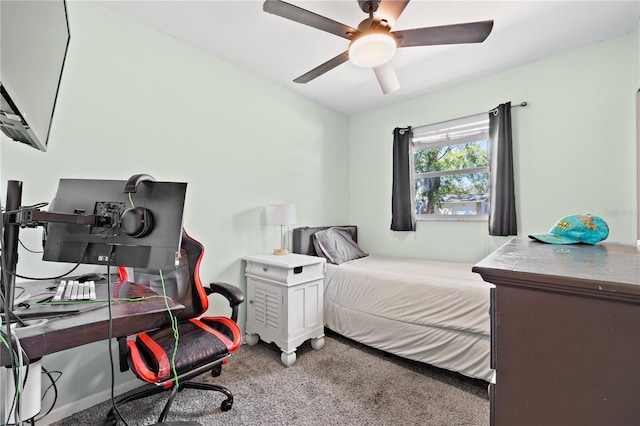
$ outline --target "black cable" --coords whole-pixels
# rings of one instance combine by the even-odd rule
[[[12,400],[11,399],[12,403],[7,413],[6,412],[7,418],[4,424],[8,425],[11,420],[11,415],[14,409],[17,400],[19,395],[17,394],[18,390],[17,386],[14,385],[17,383],[16,375],[14,374],[16,370],[12,370],[12,374],[11,376],[13,380],[14,388],[14,392]],[[15,362],[13,357],[17,354],[13,351],[11,353],[12,362]],[[13,350],[13,346],[10,344],[12,348]],[[15,420],[15,416],[14,414],[14,418]],[[9,341],[11,340],[10,338]]]
[[[12,337],[10,316],[13,300],[10,300],[5,293],[9,282],[9,277],[7,271],[6,256],[4,256],[5,250],[4,231],[4,214],[1,222],[0,220],[0,249],[3,254],[0,258],[0,289],[3,296],[5,318],[6,334],[9,346],[9,353],[15,352],[18,347],[14,348],[14,343]],[[18,381],[15,378],[19,373],[16,368],[16,364],[13,356],[10,355],[10,364],[13,376],[16,390]],[[2,202],[0,196],[0,211],[2,211]]]
[[[36,209],[47,206],[50,203],[46,202],[42,202],[29,206],[21,206],[16,210],[6,211],[3,213],[8,214],[13,214],[18,213],[25,210]]]
[[[57,381],[61,378],[63,372],[57,371],[49,372],[45,367],[41,367],[44,372],[48,377],[50,381],[50,385],[46,388],[41,398],[41,403],[45,398],[47,393],[52,387],[54,390],[54,397],[52,402],[47,412],[39,417],[38,418],[34,418],[34,422],[38,422],[47,416],[54,408],[57,401],[58,395],[58,390],[56,385]],[[57,379],[53,378],[51,373],[58,373]]]
[[[15,285],[17,286],[14,287],[14,299],[17,299],[26,293],[26,289],[24,287]],[[18,295],[16,295],[15,291],[19,289],[22,290],[20,294]]]
[[[81,262],[78,262],[72,269],[65,273],[57,276],[49,277],[31,277],[25,276],[15,273],[14,276],[19,278],[31,280],[53,280],[62,278],[70,274],[74,271],[80,266]]]
[[[7,312],[8,315],[6,317],[8,322],[12,321],[16,322],[21,326],[25,327],[27,324],[16,314],[13,311],[9,310]],[[23,287],[19,286],[15,286],[14,289],[14,300],[18,299],[21,296],[26,293],[26,289]],[[19,295],[15,295],[15,290],[18,290],[16,289],[21,289],[22,291]]]
[[[14,420],[20,419],[20,423],[22,423],[20,412],[20,399],[23,397],[19,390],[20,376],[23,365],[25,368],[25,375],[22,381],[22,391],[25,388],[29,374],[30,368],[30,361],[28,356],[19,343],[18,337],[11,332],[11,319],[13,319],[22,326],[26,325],[19,317],[12,312],[12,307],[13,301],[6,297],[6,288],[9,284],[9,278],[10,274],[6,263],[4,234],[5,230],[4,223],[4,215],[16,213],[23,210],[44,207],[49,203],[41,203],[31,206],[21,207],[17,210],[4,212],[0,224],[0,267],[0,294],[2,297],[6,322],[6,333],[9,346],[10,361],[15,391],[12,403],[11,408],[7,414],[7,420],[4,424],[9,424],[11,417],[11,413],[16,409],[13,416]],[[75,267],[63,275],[57,277],[39,278],[28,277],[12,272],[13,276],[25,279],[38,280],[48,280],[60,278],[69,274],[79,267],[79,262]],[[18,346],[22,352],[22,365],[16,366],[20,358],[17,353]],[[18,239],[23,248],[29,251],[23,243]],[[0,198],[0,211],[2,211],[2,202]],[[56,390],[56,400],[57,398],[57,388]]]
[[[33,250],[26,247],[24,243],[19,239],[18,242],[26,251],[36,254],[40,254],[44,252],[45,251],[40,250],[40,251]]]
[[[13,273],[14,276],[19,278],[31,280],[54,280],[59,279],[65,277],[70,274],[74,271],[82,264],[82,260],[86,254],[87,248],[88,250],[89,243],[87,243],[84,248],[82,255],[80,259],[72,269],[60,275],[51,277],[31,277],[25,276],[15,273]]]
[[[20,367],[16,369],[12,369],[12,373],[14,386],[14,398],[12,398],[12,403],[8,412],[7,413],[7,420],[4,424],[10,424],[11,417],[11,413],[13,413],[13,418],[16,419],[21,418],[20,413],[20,399],[22,395],[19,384],[20,382]],[[17,340],[17,336],[11,335],[9,339],[12,355],[11,359],[13,365],[20,360],[17,353],[18,345],[13,340]],[[23,356],[23,362],[25,369],[25,376],[22,382],[21,388],[24,390],[29,372],[30,362],[26,352],[21,348]]]
[[[12,362],[18,362],[17,359],[14,361],[15,358],[18,358],[12,342],[11,336],[7,336],[3,330],[0,330],[0,336],[3,336],[6,346],[9,351],[9,356]],[[12,399],[12,404],[10,410],[7,414],[7,420],[2,425],[8,424],[13,407],[15,403],[16,393],[17,389],[14,385],[14,396]],[[16,382],[14,374],[15,370],[12,370],[10,374],[14,384]]]
[[[110,245],[110,250],[107,262],[107,282],[108,304],[108,338],[109,352],[111,379],[110,394],[112,406],[119,419],[123,422],[125,426],[129,426],[119,410],[115,398],[115,375],[114,368],[115,368],[112,350],[113,327],[111,286],[111,275],[110,271],[111,263],[111,257],[114,245]]]
[[[8,311],[8,316],[12,318],[11,319],[18,323],[20,326],[25,327],[27,326],[26,322],[19,316],[12,311]]]
[[[21,387],[20,398],[22,398],[22,395],[26,386],[28,377],[29,377],[30,367],[30,362],[25,351],[23,350],[22,349],[23,357],[23,363],[27,362],[26,363],[25,367],[25,372]],[[16,408],[17,410],[20,414],[20,418],[22,421],[22,414],[20,405],[19,404]]]

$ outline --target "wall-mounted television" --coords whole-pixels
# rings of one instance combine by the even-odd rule
[[[70,36],[65,0],[18,1],[12,0],[1,0],[0,5],[0,129],[4,135],[15,141],[23,143],[41,151],[46,151]]]

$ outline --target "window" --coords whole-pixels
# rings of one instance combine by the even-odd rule
[[[421,127],[413,129],[412,149],[413,147],[412,183],[415,196],[415,211],[417,219],[473,219],[486,218],[489,212],[489,121],[487,113],[477,115]]]

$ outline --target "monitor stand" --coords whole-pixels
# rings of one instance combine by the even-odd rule
[[[11,220],[12,216],[12,212],[16,211],[20,208],[22,200],[22,181],[9,180],[7,184],[7,195],[5,209],[6,213],[3,213],[3,229],[2,276],[0,281],[2,285],[0,289],[5,299],[5,306],[0,307],[3,312],[6,308],[13,309],[14,302],[15,276],[18,258],[17,254],[20,225],[10,222],[16,222]]]

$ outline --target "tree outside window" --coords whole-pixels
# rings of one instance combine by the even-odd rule
[[[470,216],[475,217],[488,215],[489,209],[489,145],[486,119],[484,122],[452,128],[414,136],[413,153],[413,181],[415,197],[415,211],[418,219],[441,216]]]

